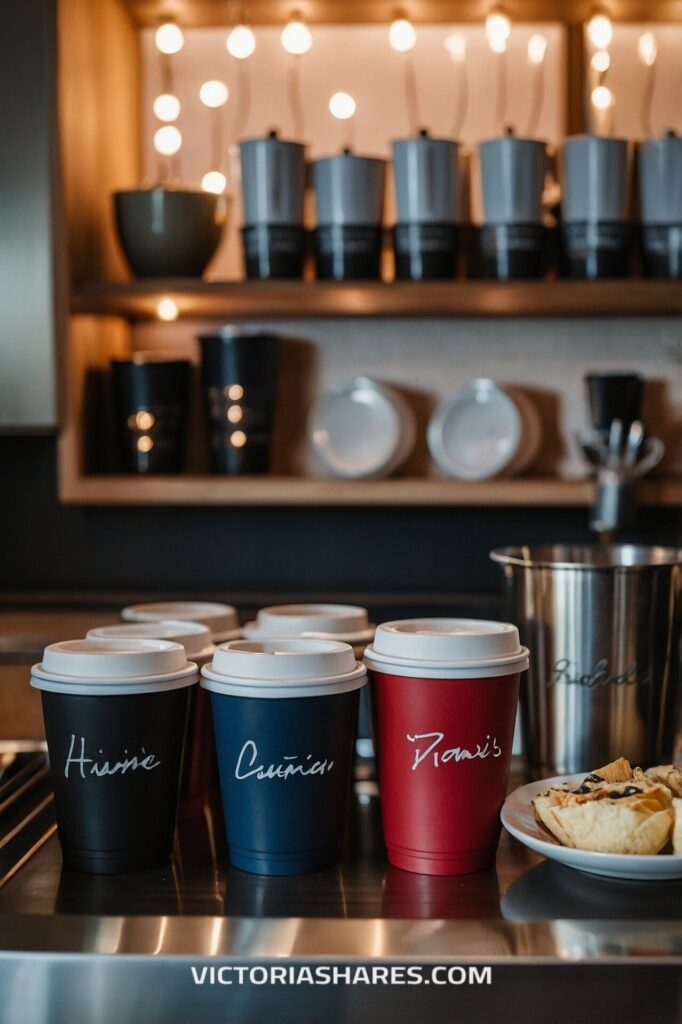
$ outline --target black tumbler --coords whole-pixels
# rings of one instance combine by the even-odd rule
[[[218,333],[199,336],[202,355],[202,372],[210,448],[211,469],[216,473],[239,474],[259,474],[268,472],[276,393],[279,339],[276,335],[256,329],[224,327]]]
[[[185,453],[191,378],[191,366],[188,360],[161,359],[152,354],[139,353],[126,360],[112,360],[113,389],[122,467],[124,471],[135,473],[180,473],[183,468]]]

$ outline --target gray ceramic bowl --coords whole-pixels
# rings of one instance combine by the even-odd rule
[[[217,250],[227,218],[227,198],[200,191],[155,187],[122,191],[114,194],[116,221],[121,245],[133,273],[138,277],[152,277],[175,276],[200,277]]]

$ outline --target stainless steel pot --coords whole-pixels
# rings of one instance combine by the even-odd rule
[[[677,720],[681,651],[682,550],[661,547],[617,546],[551,546],[500,548],[490,556],[504,568],[508,617],[518,625],[523,643],[531,650],[531,666],[522,683],[521,706],[525,749],[532,767],[556,774],[591,770],[621,755],[640,766],[670,760]]]

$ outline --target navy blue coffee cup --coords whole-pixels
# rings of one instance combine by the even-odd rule
[[[366,684],[366,671],[355,659],[351,646],[341,642],[291,638],[279,640],[235,641],[217,647],[212,663],[202,669],[202,685],[212,692],[212,709],[230,862],[241,870],[264,875],[295,875],[327,868],[338,861],[345,822],[360,690]]]
[[[41,690],[59,839],[66,868],[93,874],[114,874],[154,867],[168,860],[173,846],[189,696],[198,677],[197,665],[189,662],[181,644],[158,640],[84,639],[50,645],[44,652],[42,663],[32,667],[31,684]]]

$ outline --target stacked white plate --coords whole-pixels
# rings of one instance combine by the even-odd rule
[[[379,478],[388,476],[403,464],[413,449],[416,437],[416,424],[413,412],[403,397],[393,388],[367,377],[357,377],[352,382],[322,395],[311,408],[308,421],[308,433],[313,447],[326,468],[335,475],[346,478]]]
[[[529,466],[537,456],[542,438],[542,429],[539,414],[530,399],[521,392],[507,386],[503,387],[486,378],[479,378],[445,399],[438,405],[429,422],[427,438],[431,457],[448,476],[464,480],[485,480],[500,476],[513,476]]]

